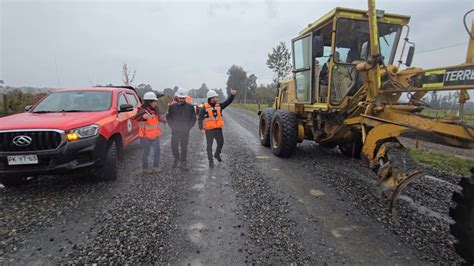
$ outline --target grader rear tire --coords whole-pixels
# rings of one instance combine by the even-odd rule
[[[264,146],[269,147],[270,145],[270,131],[272,119],[274,114],[276,110],[272,108],[265,108],[260,115],[259,132],[259,137],[261,145]]]
[[[451,233],[458,241],[453,245],[458,254],[462,256],[468,265],[474,264],[474,172],[474,168],[470,170],[473,174],[470,178],[466,177],[462,179],[459,183],[462,189],[461,191],[455,191],[452,198],[456,205],[450,209],[450,215],[456,223],[450,225],[450,229]]]
[[[271,125],[270,134],[270,139],[271,149],[273,154],[279,157],[287,157],[291,156],[294,152],[296,148],[297,144],[297,128],[298,122],[295,114],[282,110],[278,110],[274,113]]]

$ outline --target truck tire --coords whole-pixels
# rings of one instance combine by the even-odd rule
[[[27,181],[27,177],[21,176],[1,176],[0,178],[0,182],[3,186],[8,187],[15,187],[20,186],[26,183]]]
[[[98,175],[100,179],[107,181],[112,181],[117,179],[117,170],[118,154],[118,150],[117,143],[114,139],[110,143],[106,153],[104,156],[104,161],[103,163],[98,170]]]
[[[269,147],[270,145],[270,130],[271,126],[272,118],[276,110],[272,108],[265,108],[260,115],[259,130],[259,137],[261,145],[264,146]]]
[[[463,257],[467,264],[470,265],[474,264],[474,172],[474,168],[470,170],[473,174],[470,178],[468,177],[462,178],[458,185],[463,189],[460,191],[455,191],[452,198],[455,203],[455,206],[451,207],[449,214],[456,223],[450,225],[450,229],[451,233],[457,240],[454,247],[458,254]]]
[[[297,144],[297,126],[298,122],[295,114],[282,110],[277,110],[274,114],[272,120],[270,132],[270,142],[272,153],[277,156],[282,157],[287,157],[291,156],[294,152],[296,148]]]

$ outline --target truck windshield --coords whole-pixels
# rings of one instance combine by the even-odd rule
[[[351,64],[355,61],[360,60],[367,60],[370,54],[370,47],[369,42],[370,36],[368,22],[363,20],[343,19],[339,19],[337,23],[336,44],[336,53],[338,53],[340,63],[346,63]],[[382,56],[385,64],[392,64],[398,37],[401,28],[400,25],[387,23],[378,23],[379,42],[380,50]]]
[[[112,98],[112,93],[105,91],[69,91],[65,92],[56,92],[50,94],[34,108],[33,113],[60,112],[93,112],[109,110],[111,106]]]

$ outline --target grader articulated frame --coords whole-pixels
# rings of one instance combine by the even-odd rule
[[[414,45],[408,38],[410,17],[386,13],[375,8],[375,0],[368,0],[368,11],[343,8],[336,8],[301,31],[299,36],[292,40],[293,64],[293,78],[280,83],[273,107],[260,112],[260,140],[262,145],[270,147],[275,155],[283,157],[290,156],[295,150],[298,143],[306,139],[316,141],[320,146],[333,147],[338,146],[342,153],[356,157],[360,156],[379,176],[379,184],[390,192],[390,208],[393,208],[396,197],[407,184],[421,174],[417,171],[407,173],[390,160],[389,151],[395,147],[399,147],[397,137],[406,137],[466,149],[474,149],[474,128],[463,121],[463,105],[469,98],[468,91],[474,88],[474,21],[469,32],[468,50],[465,63],[455,66],[427,69],[410,67],[414,52]],[[460,91],[459,96],[460,109],[457,117],[435,118],[420,114],[426,105],[422,99],[429,91],[445,91],[450,90]],[[462,230],[469,230],[470,240],[461,244],[463,248],[474,250],[474,218],[470,219]],[[398,66],[394,64],[396,50],[404,28],[406,32]],[[465,196],[471,218],[474,214],[474,200]],[[472,256],[459,252],[469,261],[474,260]],[[407,46],[410,46],[405,61],[404,54]],[[463,190],[474,191],[474,185]],[[401,71],[400,66],[403,62],[407,67]]]

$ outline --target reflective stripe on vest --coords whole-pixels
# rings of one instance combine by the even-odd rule
[[[145,121],[141,121],[139,124],[139,137],[143,138],[154,139],[159,138],[160,134],[159,120],[157,115],[153,115],[150,117]]]
[[[207,111],[208,117],[203,120],[203,125],[204,129],[209,130],[219,128],[223,128],[224,124],[224,120],[222,117],[221,112],[221,108],[219,104],[216,104],[213,108],[209,103],[205,103],[204,106],[205,110]],[[214,109],[216,112],[216,116],[214,116]]]

